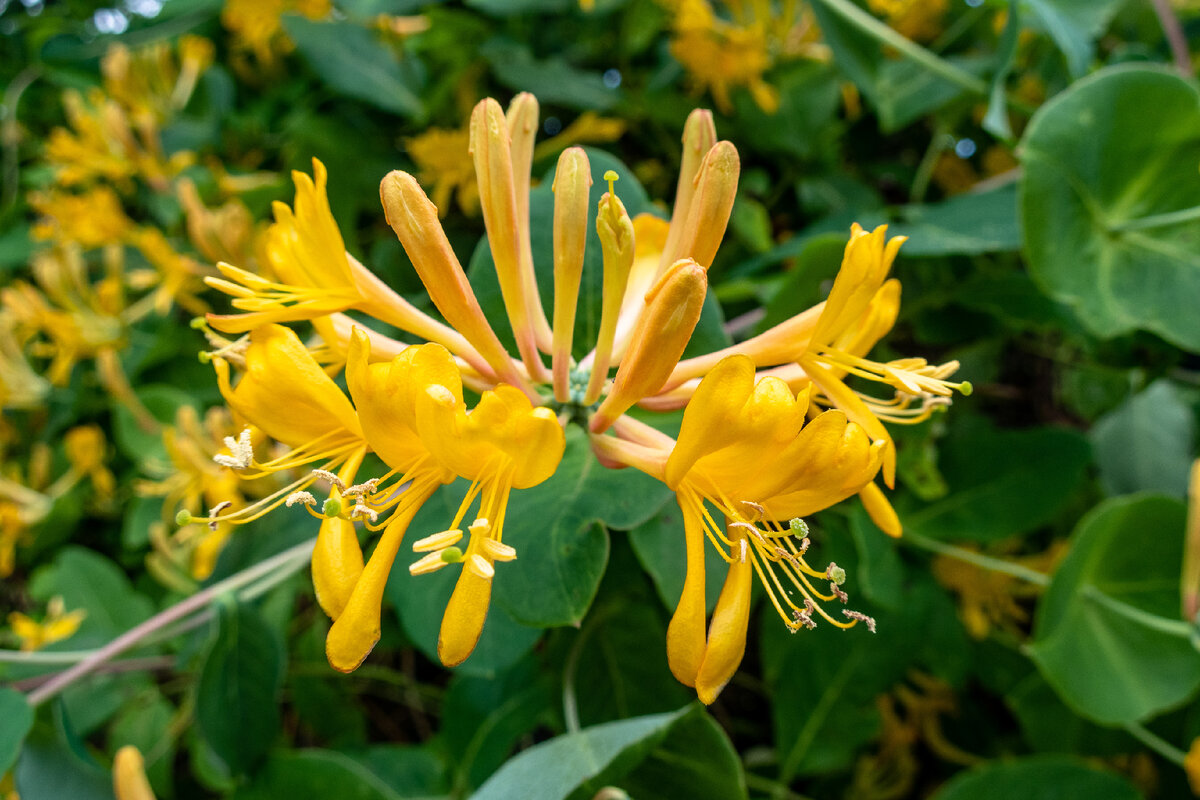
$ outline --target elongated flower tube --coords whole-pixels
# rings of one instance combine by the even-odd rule
[[[660,390],[683,352],[700,317],[707,288],[706,271],[690,258],[676,263],[646,296],[646,307],[632,336],[630,348],[622,360],[611,391],[598,408],[589,426],[593,433],[603,432],[621,415],[641,399]]]
[[[115,755],[113,767],[113,789],[117,800],[155,800],[155,796],[149,783],[145,770],[144,760],[139,750],[130,744],[119,749]]]
[[[694,193],[690,199],[687,213],[677,238],[663,254],[663,259],[669,262],[683,258],[691,258],[707,269],[712,263],[725,232],[735,199],[740,171],[740,160],[736,149],[730,142],[722,141],[713,146],[705,156],[696,177]]]
[[[516,369],[483,313],[466,276],[446,237],[437,215],[437,210],[411,175],[393,170],[381,182],[381,199],[389,224],[393,229],[426,287],[435,305],[442,314],[466,339],[480,356],[473,358],[470,352],[462,354],[476,369],[493,373],[498,379],[533,392],[528,383]]]
[[[534,156],[534,145],[538,127],[539,105],[535,97],[527,92],[521,92],[513,98],[506,113],[506,118],[510,139],[510,147],[513,169],[514,194],[519,244],[519,257],[521,274],[527,276],[530,281],[534,280],[534,266],[530,230],[529,196],[531,176],[530,172]],[[552,338],[547,319],[539,301],[530,311],[536,341],[542,350],[549,351],[552,346]],[[536,281],[531,284],[536,292]]]
[[[808,540],[794,535],[803,529],[785,521],[817,512],[859,491],[880,468],[884,443],[874,443],[839,411],[825,411],[806,424],[808,392],[795,395],[781,379],[756,379],[752,359],[733,355],[719,363],[700,384],[686,410],[677,442],[669,451],[655,446],[652,438],[641,443],[593,434],[593,446],[606,457],[656,476],[675,491],[684,517],[687,565],[684,588],[668,629],[667,650],[672,673],[684,684],[695,687],[702,702],[711,703],[735,671],[743,655],[750,595],[750,569],[758,576],[772,604],[790,630],[812,626],[814,614],[839,627],[851,627],[861,616],[851,611],[845,620],[836,619],[820,605],[845,596],[838,587],[845,576],[833,566],[817,571],[804,560]],[[708,539],[731,567],[709,629],[705,632],[704,539]],[[833,584],[828,591],[816,586],[824,581]]]
[[[448,530],[418,540],[413,550],[426,554],[409,568],[416,575],[440,569],[451,563],[462,563],[462,570],[444,615],[438,641],[438,655],[444,665],[454,666],[467,659],[478,641],[488,609],[496,562],[516,559],[516,551],[502,541],[509,491],[535,486],[553,475],[566,447],[563,431],[551,409],[532,407],[525,395],[506,385],[484,394],[473,411],[468,414],[461,400],[443,388],[432,385],[417,401],[418,430],[436,458],[450,471],[473,481]],[[479,502],[465,550],[455,546],[464,534],[460,527],[477,498]]]
[[[589,190],[592,181],[587,156],[581,148],[573,147],[564,151],[559,160],[552,189],[555,193],[554,236],[554,307],[552,367],[555,398],[560,404],[570,401],[569,377],[576,311],[586,245]]]
[[[717,141],[712,112],[705,109],[694,109],[686,120],[682,138],[683,152],[669,231],[661,251],[658,270],[665,270],[672,263],[669,259],[676,253],[679,239],[686,224],[694,193],[697,177],[706,156]]]
[[[544,369],[538,352],[534,313],[543,313],[531,261],[526,266],[521,257],[520,218],[516,199],[511,140],[506,119],[498,103],[490,98],[479,102],[473,111],[471,121],[470,149],[475,165],[485,226],[505,305],[522,360],[533,378],[540,381],[544,378]]]

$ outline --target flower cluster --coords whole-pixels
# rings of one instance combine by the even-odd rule
[[[283,503],[305,505],[321,522],[311,567],[317,598],[333,622],[326,643],[330,664],[346,672],[357,667],[379,639],[382,592],[415,513],[438,488],[462,476],[471,485],[455,515],[441,531],[421,531],[408,569],[416,576],[454,566],[460,573],[443,618],[437,653],[448,666],[468,658],[482,631],[499,565],[520,555],[504,538],[509,494],[549,479],[563,457],[565,424],[584,425],[601,464],[638,469],[674,490],[683,513],[687,578],[667,636],[672,673],[711,704],[744,655],[752,582],[757,577],[783,621],[793,632],[823,622],[841,627],[875,623],[849,607],[835,614],[827,606],[846,603],[845,572],[832,563],[814,568],[805,557],[810,545],[803,518],[857,493],[883,530],[898,536],[899,521],[874,478],[894,482],[895,448],[883,422],[920,422],[970,385],[947,382],[957,364],[932,365],[914,357],[881,364],[866,357],[898,315],[899,283],[886,277],[903,239],[853,228],[840,272],[826,301],[744,342],[707,355],[680,360],[701,316],[712,265],[734,204],[740,168],[736,147],[717,138],[710,112],[697,110],[688,117],[676,201],[669,221],[647,213],[632,219],[616,192],[617,172],[607,170],[595,222],[603,266],[598,332],[585,357],[572,358],[593,197],[591,163],[580,147],[562,151],[553,182],[553,253],[536,266],[529,227],[530,170],[539,105],[523,93],[505,111],[493,99],[479,102],[471,117],[468,146],[489,247],[517,353],[510,355],[491,326],[419,180],[398,170],[383,177],[380,192],[385,214],[442,319],[435,319],[401,298],[348,253],[326,200],[326,169],[314,160],[314,176],[297,173],[295,207],[277,204],[265,252],[272,278],[223,262],[209,284],[231,295],[236,313],[209,316],[210,336],[219,387],[235,416],[252,426],[217,459],[248,479],[285,470],[298,478],[254,503],[213,510],[203,521],[213,525],[244,523]],[[704,540],[730,565],[712,620],[705,620]],[[629,411],[684,409],[682,428],[674,439]],[[358,321],[368,317],[426,341],[408,345]],[[553,271],[553,304],[548,315],[540,297],[537,268]],[[355,524],[383,532],[369,559],[364,559]],[[850,376],[890,386],[886,399],[850,388]],[[365,480],[360,474],[367,452],[377,454],[389,471]],[[316,336],[309,344],[281,323],[311,321]],[[281,451],[255,445],[259,432],[286,447]],[[346,392],[331,378],[344,365]],[[329,497],[320,503],[309,489],[327,487]]]

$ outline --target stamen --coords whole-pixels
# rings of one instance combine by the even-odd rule
[[[372,523],[378,521],[378,512],[361,502],[357,502],[351,510],[350,514],[351,518],[369,518]]]
[[[863,622],[866,626],[869,632],[876,633],[876,622],[873,618],[855,610],[843,609],[842,614],[852,620]]]
[[[849,598],[847,593],[840,588],[837,583],[831,582],[829,585],[831,594],[835,596],[841,603],[846,604]]]
[[[416,576],[435,572],[447,566],[448,562],[442,558],[443,551],[435,551],[428,554],[409,566],[410,575]]]
[[[494,577],[495,573],[494,567],[484,558],[478,554],[472,554],[467,561],[467,568],[475,575],[485,580],[490,580]]]
[[[479,536],[488,534],[491,529],[491,525],[487,519],[482,517],[477,519],[467,528],[473,536]]]
[[[455,529],[450,529],[423,538],[414,543],[412,548],[414,552],[428,552],[445,548],[455,544],[462,539],[463,531]]]
[[[517,559],[516,550],[512,546],[504,544],[497,540],[488,538],[481,540],[479,547],[486,555],[495,561],[502,561],[507,562]]]
[[[312,474],[325,480],[337,488],[340,493],[346,494],[346,487],[343,481],[333,472],[323,469],[313,469]]]
[[[315,506],[317,502],[315,498],[310,492],[304,491],[297,491],[287,496],[285,503],[285,507],[291,507],[298,503],[302,503],[306,506]]]
[[[237,469],[248,469],[253,461],[253,448],[251,438],[251,432],[249,428],[244,428],[236,440],[229,436],[224,437],[224,444],[230,451],[231,455],[218,454],[213,456],[213,461],[219,465]]]
[[[360,497],[367,494],[371,494],[375,493],[382,478],[373,478],[363,483],[353,485],[341,492],[344,497]]]
[[[208,515],[209,519],[207,524],[210,530],[217,531],[218,521],[216,518],[223,510],[232,506],[232,501],[223,501],[209,509]]]

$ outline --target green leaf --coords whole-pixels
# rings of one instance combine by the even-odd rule
[[[157,689],[144,691],[127,703],[112,724],[109,739],[109,748],[113,750],[125,745],[133,745],[142,753],[148,778],[154,790],[165,797],[173,786],[173,773],[176,749],[175,738],[170,731],[175,709]]]
[[[1100,504],[1082,519],[1072,537],[1071,547],[1038,607],[1030,652],[1042,673],[1069,706],[1090,719],[1105,725],[1141,721],[1187,700],[1200,685],[1200,659],[1190,639],[1191,626],[1179,620],[1179,566],[1182,556],[1185,509],[1182,502],[1161,496],[1143,495],[1111,499]]]
[[[213,641],[202,665],[196,691],[196,720],[198,732],[231,774],[245,773],[265,756],[278,730],[280,721],[278,700],[282,683],[285,652],[277,636],[252,607],[229,599],[217,604],[218,615]]]
[[[890,235],[904,235],[910,237],[901,250],[902,257],[939,256],[957,254],[975,255],[985,253],[1015,251],[1021,247],[1021,233],[1017,215],[1017,195],[1015,185],[1009,184],[986,192],[961,194],[937,204],[904,206],[899,211],[900,220],[888,230]]]
[[[488,62],[497,80],[514,91],[531,91],[542,104],[557,105],[583,110],[605,111],[615,105],[622,98],[622,93],[605,85],[602,73],[582,70],[558,57],[537,60],[527,45],[497,37],[485,43],[479,50],[479,54]]]
[[[25,737],[31,729],[33,722],[33,711],[21,693],[6,687],[0,687],[0,774],[6,773],[16,760]]]
[[[15,789],[20,796],[34,800],[38,798],[69,798],[73,800],[113,800],[114,796],[111,776],[64,744],[50,739],[31,737],[24,747],[14,769]]]
[[[682,514],[675,503],[669,502],[651,519],[629,532],[629,540],[640,564],[652,580],[665,607],[672,613],[682,593],[686,572],[685,544]],[[729,567],[714,548],[705,546],[706,604],[708,612],[715,607]]]
[[[369,769],[354,759],[344,754],[329,750],[305,749],[273,753],[256,775],[251,785],[235,795],[236,800],[269,800],[286,797],[338,798],[338,800],[398,800],[402,797]]]
[[[939,467],[951,490],[942,500],[917,506],[917,510],[900,515],[905,527],[914,532],[940,539],[966,539],[976,541],[994,541],[1035,528],[1049,520],[1070,498],[1071,494],[1083,479],[1090,459],[1090,448],[1082,435],[1069,430],[1045,427],[1018,431],[1002,431],[983,426],[962,425],[955,435],[946,437],[939,457]]]
[[[1072,77],[1079,77],[1087,73],[1094,50],[1094,41],[1105,29],[1119,8],[1127,0],[1021,0],[1023,7],[1035,21],[1035,26],[1040,28],[1052,38],[1064,55]]]
[[[1195,423],[1191,410],[1173,384],[1166,380],[1158,380],[1140,393],[1131,397],[1121,406],[1097,420],[1091,434],[1102,484],[1109,494],[1126,494],[1141,491],[1158,491],[1182,498],[1186,496],[1195,436]]]
[[[661,782],[667,765],[676,765],[680,772],[672,774],[671,780],[679,779],[688,791],[675,797],[727,799],[747,796],[740,765],[725,736],[710,720],[697,722],[696,717],[708,718],[703,709],[695,705],[674,712],[603,724],[541,743],[510,760],[472,796],[473,800],[489,800],[519,796],[525,800],[554,800],[591,798],[605,786],[624,787],[627,778],[636,788],[633,797],[663,797],[669,789],[664,783],[652,784],[649,779],[656,774]],[[683,752],[687,754],[682,764],[678,759]]]
[[[1034,750],[1049,753],[1109,756],[1129,751],[1130,737],[1124,730],[1102,728],[1083,719],[1068,709],[1052,688],[1039,673],[1034,672],[1024,679],[1003,699],[1016,717],[1026,740]]]
[[[1194,84],[1165,69],[1125,66],[1105,69],[1078,82],[1042,107],[1027,128],[1020,151],[1024,168],[1019,192],[1030,273],[1048,295],[1071,306],[1091,333],[1107,338],[1145,328],[1184,348],[1200,351],[1200,317],[1193,306],[1200,289],[1200,184],[1193,177],[1200,159],[1200,94]]]
[[[153,607],[149,599],[136,592],[124,574],[113,562],[93,551],[77,546],[69,546],[60,550],[53,563],[35,571],[29,591],[42,604],[60,595],[67,611],[82,609],[88,612],[76,634],[63,642],[50,645],[50,649],[82,649],[103,644],[146,620],[152,613]]]
[[[321,80],[338,93],[365,101],[379,108],[407,117],[420,119],[425,112],[417,92],[421,89],[419,65],[411,59],[400,61],[392,50],[377,40],[369,28],[353,22],[317,22],[297,15],[284,15],[283,24],[299,52]]]
[[[1080,760],[1058,757],[1031,757],[1003,763],[992,762],[960,774],[950,781],[934,796],[934,800],[1010,800],[1015,797],[1029,800],[1141,800],[1141,794],[1122,777],[1115,774],[1094,769]]]

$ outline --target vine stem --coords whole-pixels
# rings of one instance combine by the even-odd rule
[[[815,0],[823,6],[878,41],[897,50],[906,57],[947,80],[974,94],[987,95],[990,90],[987,82],[943,59],[934,53],[910,40],[848,0]]]
[[[905,531],[899,541],[908,543],[925,550],[966,562],[990,571],[1000,572],[1043,587],[1048,586],[1051,580],[1050,576],[1013,562],[989,556]]]
[[[1168,761],[1183,768],[1187,754],[1138,723],[1125,723],[1123,727],[1133,737]]]
[[[140,643],[149,636],[207,606],[222,594],[235,591],[270,574],[283,580],[309,561],[316,541],[314,537],[210,586],[171,606],[91,653],[70,668],[58,674],[27,695],[26,699],[31,706],[37,706],[53,698],[75,682],[95,671],[102,665]]]
[[[1171,50],[1176,67],[1183,76],[1189,79],[1193,77],[1193,70],[1186,35],[1179,20],[1171,6],[1169,0],[1152,0],[1153,6]]]

